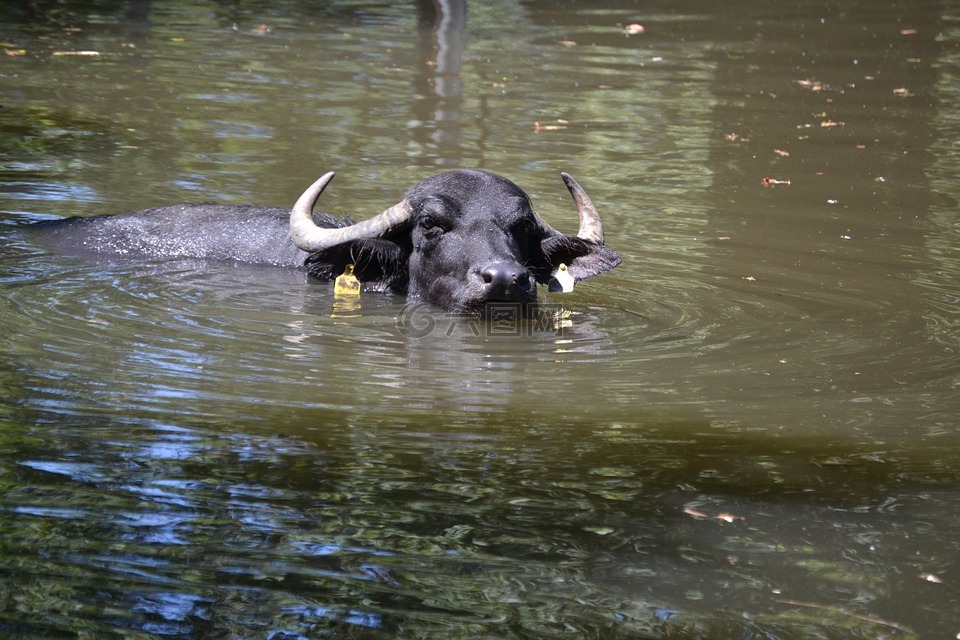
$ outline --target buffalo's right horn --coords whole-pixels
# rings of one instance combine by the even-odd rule
[[[290,235],[295,245],[301,250],[313,253],[353,240],[382,236],[391,230],[408,222],[413,210],[405,199],[374,217],[343,228],[323,228],[316,225],[312,216],[312,211],[319,197],[334,176],[334,172],[328,172],[306,189],[296,202],[290,214]]]

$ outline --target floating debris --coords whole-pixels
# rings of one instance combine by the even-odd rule
[[[826,91],[843,92],[843,87],[837,87],[826,84],[814,79],[803,79],[796,82],[802,88],[815,92]]]
[[[792,184],[790,179],[784,180],[768,177],[764,177],[762,181],[762,187],[784,186],[788,186]]]
[[[739,516],[728,513],[720,513],[714,516],[711,516],[699,510],[689,507],[684,507],[683,513],[699,519],[716,519],[727,523],[731,523],[740,520],[745,520],[744,517]]]
[[[547,124],[542,124],[539,122],[534,122],[534,128],[535,132],[546,131],[550,131],[563,130],[567,128],[568,121],[564,120],[558,119],[556,124],[549,125]]]

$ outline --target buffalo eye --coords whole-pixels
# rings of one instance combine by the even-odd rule
[[[425,241],[432,242],[438,240],[447,230],[446,226],[439,218],[429,215],[423,215],[419,221],[422,237]]]
[[[420,210],[417,221],[418,225],[426,237],[433,237],[438,236],[450,229],[450,222],[444,214],[443,204],[435,201],[429,201],[424,204]]]
[[[530,235],[535,232],[536,226],[532,220],[528,218],[520,218],[511,225],[511,231],[515,236],[526,235]]]

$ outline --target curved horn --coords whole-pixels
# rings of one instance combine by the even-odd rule
[[[343,228],[324,228],[317,226],[312,217],[312,211],[319,197],[336,174],[328,172],[306,189],[296,202],[290,214],[290,234],[294,243],[299,249],[313,253],[353,240],[380,236],[409,220],[412,210],[406,199],[391,207],[373,218]]]
[[[603,245],[604,241],[603,227],[598,213],[590,198],[572,176],[562,171],[561,176],[577,207],[579,218],[579,226],[577,237]],[[543,220],[539,215],[535,213],[536,218],[546,231],[548,236],[564,235]]]
[[[604,241],[604,235],[602,223],[599,215],[590,198],[574,178],[565,172],[561,172],[561,176],[577,207],[579,218],[579,228],[577,237],[603,245]]]

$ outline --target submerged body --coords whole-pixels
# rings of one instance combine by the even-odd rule
[[[289,210],[249,205],[186,204],[152,208],[121,214],[76,218],[40,223],[47,243],[63,253],[88,257],[115,256],[119,257],[172,259],[187,258],[295,268],[301,268],[308,254],[295,246],[289,238]],[[327,216],[322,222],[333,223],[332,217]]]

